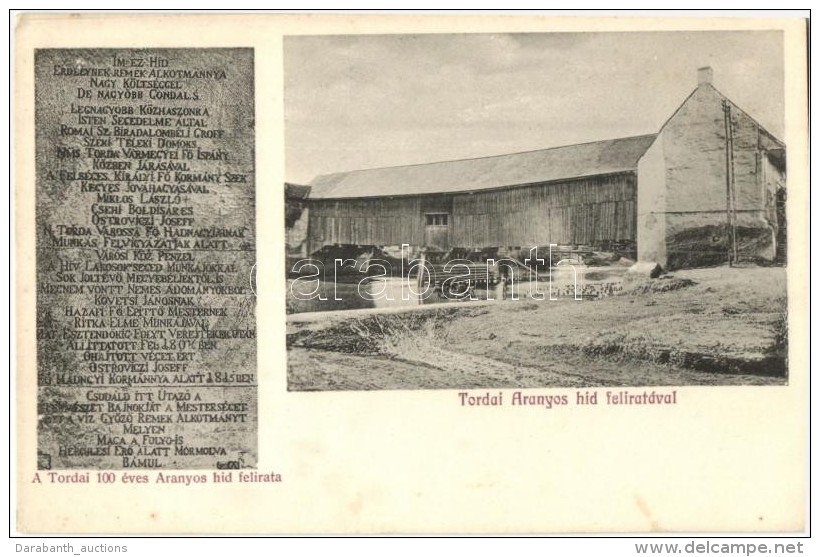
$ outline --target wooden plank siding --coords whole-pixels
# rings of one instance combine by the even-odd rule
[[[636,203],[637,177],[633,171],[614,174],[480,192],[387,198],[327,199],[310,200],[309,235],[311,251],[328,244],[424,245],[425,212],[446,212],[450,214],[452,246],[469,248],[558,244],[596,244],[604,242],[636,241]]]

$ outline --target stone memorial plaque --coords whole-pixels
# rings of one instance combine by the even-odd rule
[[[257,401],[255,291],[254,66],[253,49],[39,49],[35,55],[37,333],[38,404],[38,468],[43,469],[235,469],[257,465]]]

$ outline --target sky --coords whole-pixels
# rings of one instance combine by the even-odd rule
[[[656,132],[697,85],[697,67],[712,66],[715,87],[780,139],[784,137],[783,42],[779,31],[681,32],[476,34],[303,36],[284,38],[286,181],[305,185],[318,175],[342,171],[496,155]]]

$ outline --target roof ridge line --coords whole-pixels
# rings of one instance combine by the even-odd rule
[[[653,137],[657,137],[658,133],[648,133],[637,135],[582,142],[551,147],[503,153],[492,155],[470,157],[406,164],[367,168],[361,168],[352,170],[316,175],[311,182],[321,177],[372,171],[399,168],[405,168],[419,166],[428,166],[437,164],[503,157],[513,155],[541,152],[566,148],[617,141]]]

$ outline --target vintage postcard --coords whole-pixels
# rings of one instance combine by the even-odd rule
[[[69,468],[238,468],[254,464],[256,452],[256,358],[255,295],[249,278],[255,264],[253,50],[249,49],[39,49],[35,51],[37,206],[38,467],[45,470]]]
[[[808,147],[806,25],[802,19],[487,16],[79,15],[27,14],[17,21],[15,162],[17,319],[16,529],[24,533],[268,533],[803,533],[808,515]]]

